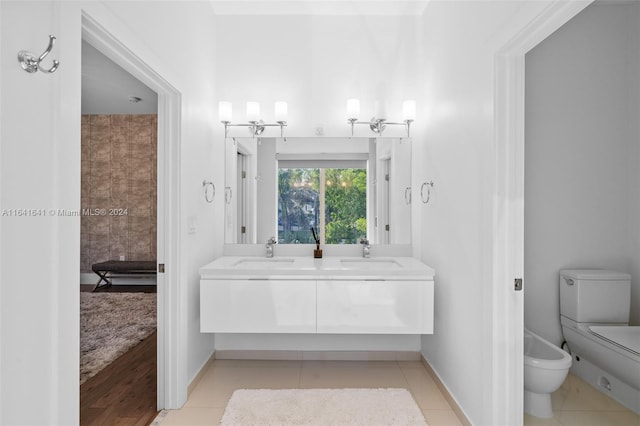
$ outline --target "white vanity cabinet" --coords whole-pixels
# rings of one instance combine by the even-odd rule
[[[316,280],[222,279],[201,280],[200,297],[201,332],[304,333],[316,333]]]
[[[276,257],[270,258],[224,256],[201,268],[200,295],[200,328],[202,332],[225,333],[377,334],[433,334],[434,296],[434,270],[416,259],[408,257],[380,258],[329,257],[321,259],[306,257]]]
[[[323,280],[317,282],[317,333],[402,334],[433,334],[433,281],[360,280]]]

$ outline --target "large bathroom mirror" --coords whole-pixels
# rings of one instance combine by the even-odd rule
[[[313,228],[322,244],[357,244],[363,236],[373,244],[411,244],[411,138],[311,138],[238,137],[225,139],[226,177],[224,196],[225,206],[225,243],[249,244],[264,243],[273,236],[279,244],[314,244]]]

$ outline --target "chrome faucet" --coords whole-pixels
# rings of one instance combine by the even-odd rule
[[[363,246],[363,254],[362,252],[363,258],[369,258],[370,256],[370,252],[371,246],[368,239],[364,237],[360,239],[360,244],[364,245]]]
[[[274,244],[277,244],[276,238],[272,236],[272,237],[268,239],[265,246],[266,248],[266,257],[268,258],[272,258],[274,254],[273,252]]]

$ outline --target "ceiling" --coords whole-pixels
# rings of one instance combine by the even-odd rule
[[[82,114],[157,114],[157,94],[122,68],[116,64],[88,43],[83,40],[82,47]],[[131,102],[132,97],[141,98],[138,102]]]
[[[380,15],[384,16],[395,15],[422,15],[429,0],[303,0],[209,0],[216,15]]]

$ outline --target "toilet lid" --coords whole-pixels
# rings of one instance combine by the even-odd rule
[[[640,326],[590,326],[589,328],[592,333],[608,341],[632,352],[640,356]]]

